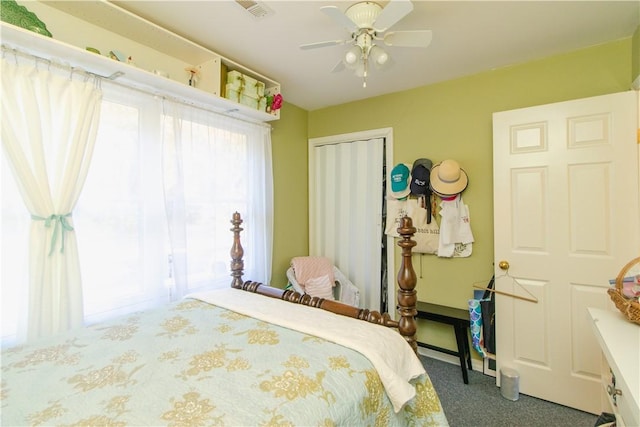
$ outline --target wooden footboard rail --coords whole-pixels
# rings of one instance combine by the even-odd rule
[[[416,230],[412,225],[412,220],[408,217],[402,218],[402,224],[398,230],[402,238],[398,243],[402,250],[402,261],[397,277],[398,287],[398,312],[400,316],[400,321],[393,320],[389,314],[355,307],[335,301],[301,294],[292,290],[285,290],[250,281],[243,282],[242,278],[244,267],[243,257],[244,253],[240,238],[242,220],[240,215],[237,211],[232,217],[233,244],[230,254],[232,259],[231,264],[232,287],[259,294],[295,303],[323,309],[338,314],[389,327],[397,328],[399,332],[417,353],[417,342],[416,338],[417,324],[415,319],[417,299],[415,288],[416,284],[416,275],[412,265],[411,254],[412,247],[416,244],[411,238]]]

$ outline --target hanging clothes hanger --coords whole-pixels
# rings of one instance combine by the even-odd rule
[[[473,284],[473,288],[481,289],[487,292],[491,292],[497,294],[508,296],[513,298],[535,303],[538,303],[538,299],[528,290],[514,278],[508,274],[508,266],[504,274],[503,274],[494,278],[496,280],[503,277],[509,277],[512,279],[512,283],[514,283],[522,289],[531,296],[531,298],[497,290],[493,288],[479,285],[486,282],[477,282]]]

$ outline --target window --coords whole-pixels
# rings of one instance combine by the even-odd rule
[[[0,217],[1,225],[0,230],[1,252],[0,276],[1,284],[0,297],[1,309],[1,323],[3,342],[6,334],[13,338],[17,332],[19,313],[26,311],[26,294],[28,287],[28,279],[26,275],[28,258],[28,237],[30,221],[29,214],[22,200],[8,164],[4,156],[0,163],[1,173],[0,189],[1,207]]]
[[[83,289],[85,321],[91,323],[117,315],[160,305],[189,293],[229,285],[231,280],[229,269],[232,238],[229,222],[234,211],[241,212],[244,219],[251,218],[251,225],[243,234],[243,244],[251,245],[254,253],[245,259],[245,272],[267,282],[270,268],[270,232],[268,224],[271,192],[270,139],[267,127],[220,116],[190,107],[185,107],[104,82],[99,133],[85,185],[73,213],[73,224],[78,243]],[[21,312],[17,304],[28,283],[26,256],[28,241],[29,214],[20,198],[6,161],[2,166],[2,255],[2,337],[5,344],[15,338]]]
[[[159,109],[153,102],[140,97],[129,98],[117,92],[106,94],[102,104],[100,127],[92,160],[85,185],[73,213],[74,225],[78,242],[83,288],[85,319],[92,321],[119,313],[155,306],[166,300],[168,294],[167,281],[168,276],[167,255],[169,248],[162,193],[161,147],[158,139],[150,136],[160,134],[157,128]]]
[[[190,292],[213,286],[228,286],[230,282],[228,268],[230,260],[231,235],[229,222],[234,211],[247,212],[250,183],[249,174],[250,146],[248,134],[229,128],[223,128],[214,120],[196,110],[182,111],[180,119],[172,112],[164,116],[164,153],[165,165],[164,184],[169,226],[173,250],[171,258],[173,281],[180,282],[180,260],[186,277],[186,291]],[[181,288],[178,282],[175,287]]]

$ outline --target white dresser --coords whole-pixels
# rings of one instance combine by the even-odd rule
[[[589,308],[589,315],[593,323],[594,332],[606,360],[603,364],[602,381],[607,397],[608,405],[603,405],[603,412],[610,412],[616,414],[617,426],[635,427],[640,426],[640,326],[629,321],[620,312]]]

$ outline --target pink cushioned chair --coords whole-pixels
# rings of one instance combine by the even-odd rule
[[[357,307],[359,307],[360,294],[358,289],[335,265],[333,268],[335,283],[333,290],[334,299],[343,303]],[[297,282],[294,271],[291,267],[287,269],[286,273],[289,283],[294,290],[302,294],[306,293],[304,287]]]

